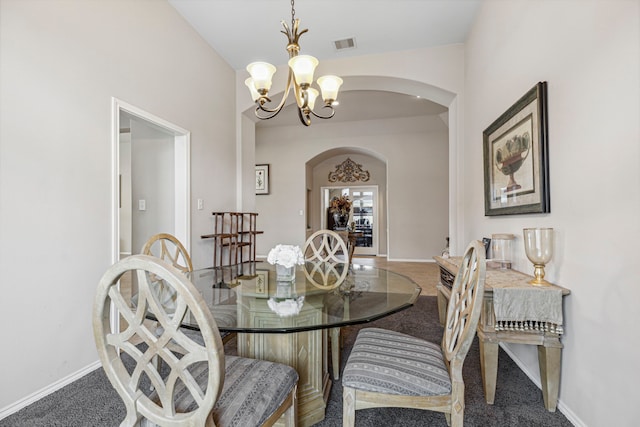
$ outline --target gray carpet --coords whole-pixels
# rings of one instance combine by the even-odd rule
[[[545,410],[541,392],[501,349],[500,353],[495,405],[487,405],[484,400],[480,371],[477,337],[466,359],[463,373],[466,387],[465,426],[502,426],[506,427],[519,426],[533,427],[538,426],[571,426],[570,422],[559,412],[551,413]],[[118,426],[124,417],[124,406],[100,368],[71,384],[12,415],[0,421],[0,427],[49,427],[56,426],[73,427]],[[436,297],[420,297],[414,307],[367,325],[360,325],[343,328],[344,340],[341,363],[345,362],[359,329],[370,326],[382,327],[414,335],[437,342],[441,340],[442,330],[437,319]],[[356,412],[356,427],[375,426],[447,426],[444,415],[428,411],[394,408],[360,410]],[[334,382],[330,395],[325,419],[316,426],[342,426],[342,388],[339,380]],[[226,353],[235,353],[235,339],[227,345]]]

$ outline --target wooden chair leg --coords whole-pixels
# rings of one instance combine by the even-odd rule
[[[285,427],[295,427],[297,424],[297,408],[298,404],[297,399],[297,393],[298,392],[294,391],[293,396],[293,401],[291,405],[287,410],[282,418],[284,422]]]
[[[355,389],[348,387],[343,387],[343,427],[353,427],[355,423]]]
[[[458,412],[455,412],[451,414],[450,415],[450,421],[449,425],[452,427],[463,427],[463,424],[464,412],[462,411]]]

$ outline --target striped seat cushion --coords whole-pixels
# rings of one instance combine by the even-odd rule
[[[243,358],[234,356],[224,356],[226,365],[223,389],[212,411],[214,421],[217,427],[227,427],[236,426],[241,427],[262,425],[283,403],[298,381],[298,373],[292,368],[282,364],[254,359]],[[181,382],[174,391],[176,412],[182,413],[191,411],[197,408],[191,396]],[[196,380],[203,389],[206,385],[207,375],[207,362],[200,362],[190,370]],[[144,419],[141,426],[151,427],[156,425]],[[157,402],[157,396],[151,395],[151,399]]]
[[[425,396],[442,395],[451,394],[451,380],[443,358],[441,347],[436,344],[398,332],[375,328],[366,328],[359,332],[343,373],[343,386],[349,387],[361,390],[396,395]]]

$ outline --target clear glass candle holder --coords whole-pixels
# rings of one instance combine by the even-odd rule
[[[546,264],[550,262],[553,250],[553,228],[525,228],[523,231],[525,251],[528,258],[534,265],[534,279],[528,283],[538,286],[547,286],[551,284],[544,279],[545,273],[544,268]]]

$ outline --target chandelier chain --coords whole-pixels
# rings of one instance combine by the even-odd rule
[[[294,4],[295,0],[291,0],[291,28],[295,27],[294,26],[295,18],[295,8]]]

